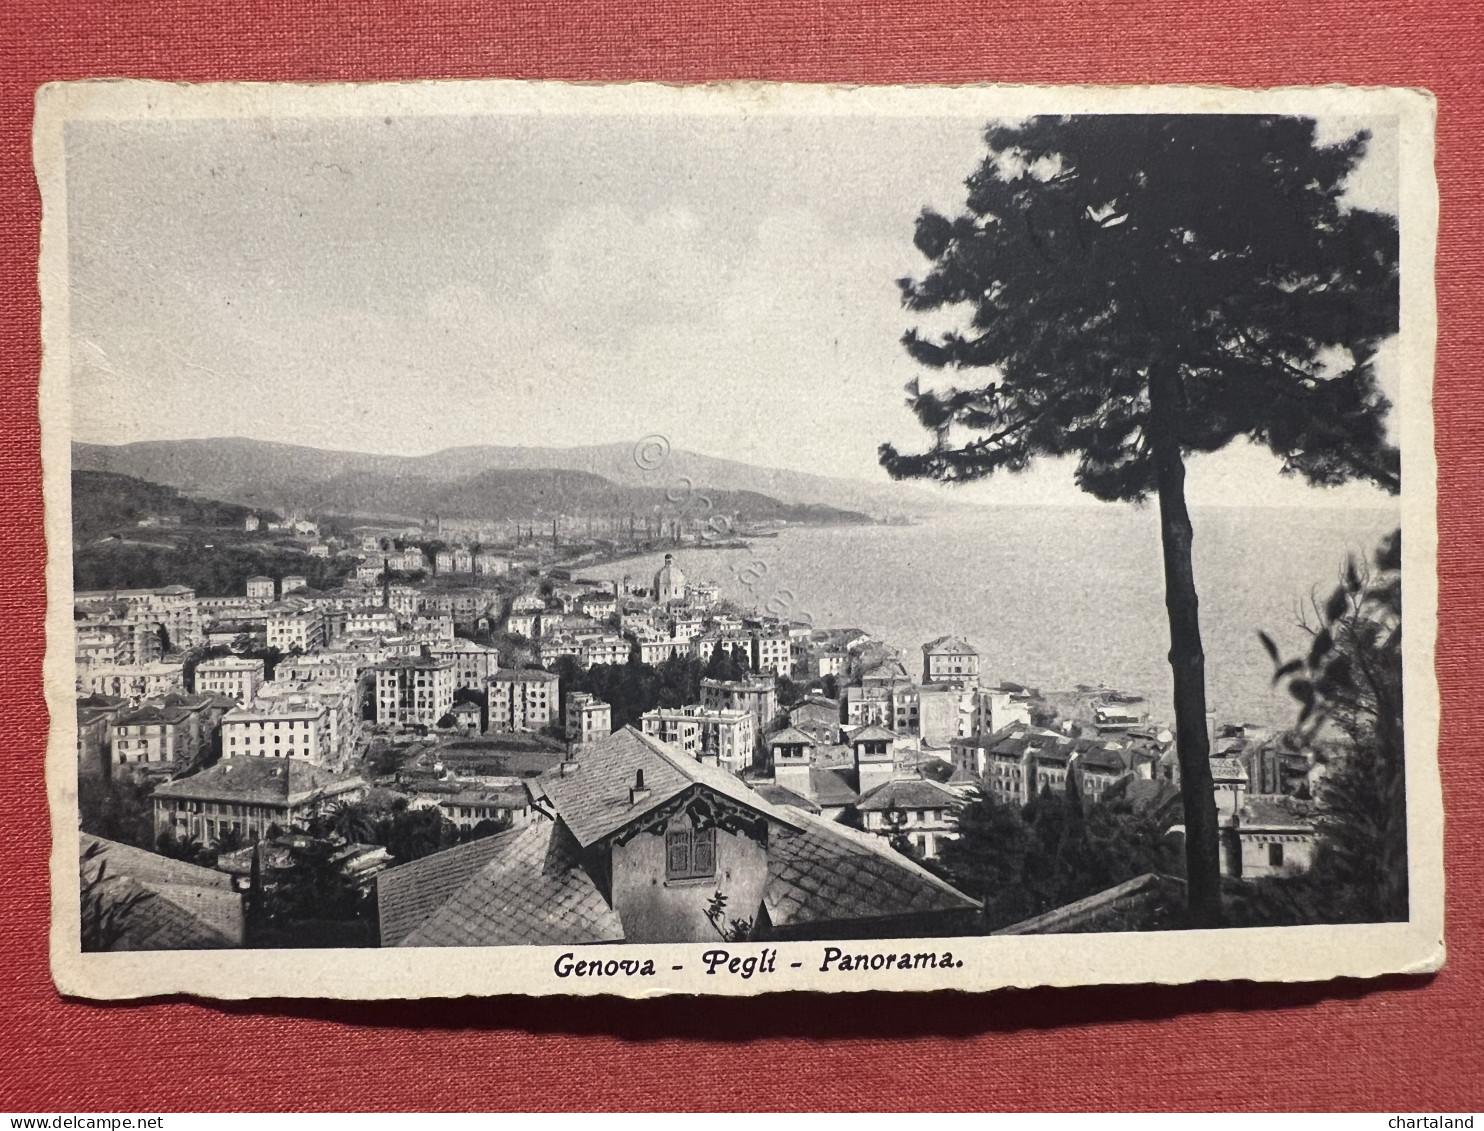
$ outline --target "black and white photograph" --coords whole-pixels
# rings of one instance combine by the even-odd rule
[[[1431,399],[1436,215],[1431,99],[1406,90],[588,85],[499,82],[312,87],[94,82],[44,88],[36,131],[42,238],[54,977],[78,996],[361,997],[961,989],[1211,979],[1306,980],[1435,969],[1443,962]]]

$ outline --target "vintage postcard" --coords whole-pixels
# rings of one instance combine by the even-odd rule
[[[42,192],[43,422],[47,533],[54,980],[65,994],[348,997],[923,990],[1232,979],[1293,980],[1432,971],[1443,963],[1442,811],[1437,764],[1435,485],[1431,408],[1435,335],[1433,101],[1424,91],[1308,89],[568,85],[517,82],[194,86],[112,81],[52,85],[39,92],[34,154]]]

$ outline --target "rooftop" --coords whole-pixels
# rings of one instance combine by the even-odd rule
[[[857,774],[853,769],[821,766],[810,766],[810,795],[820,806],[829,807],[853,805],[858,801]]]
[[[155,789],[153,796],[171,799],[244,801],[280,805],[294,805],[320,794],[331,796],[364,786],[364,781],[358,777],[334,774],[294,759],[248,756],[225,759],[193,775],[164,783]]]
[[[154,704],[148,704],[119,716],[115,721],[115,726],[143,726],[178,725],[187,721],[190,717],[190,712],[182,707],[166,707]]]
[[[945,635],[923,645],[923,652],[929,654],[978,655],[978,650],[959,637],[949,635]]]
[[[545,819],[432,855],[380,874],[377,880],[383,946],[465,946],[575,944],[622,941],[622,925],[580,864],[578,847],[559,824]]]
[[[863,811],[883,811],[889,808],[906,809],[924,809],[957,808],[962,802],[961,798],[945,786],[927,779],[903,779],[890,781],[872,790],[862,798],[857,807]]]
[[[511,670],[501,671],[489,677],[491,682],[503,682],[507,683],[524,682],[537,682],[544,683],[555,682],[559,679],[558,674],[537,669],[526,669],[522,670]]]
[[[789,806],[816,814],[820,811],[819,806],[810,800],[781,785],[764,781],[755,783],[753,787],[756,792],[771,804],[781,806]]]
[[[701,763],[667,744],[643,735],[630,725],[583,748],[575,769],[564,775],[558,770],[542,778],[537,788],[543,791],[574,838],[584,848],[627,826],[661,804],[699,786],[742,805],[780,825],[793,827],[793,816],[774,807],[730,772]],[[631,800],[630,792],[641,770],[647,795],[637,803]]]
[[[1223,758],[1211,758],[1210,767],[1213,780],[1218,781],[1246,781],[1249,776],[1247,770],[1239,760]]]
[[[242,900],[233,889],[231,876],[83,833],[80,846],[84,853],[93,847],[97,854],[83,867],[109,899],[118,901],[138,897],[122,920],[122,933],[111,949],[122,951],[222,949],[242,945]]]
[[[769,736],[767,741],[769,746],[786,745],[805,745],[812,746],[816,745],[816,739],[810,735],[794,727],[789,726]]]
[[[853,829],[799,809],[801,831],[779,836],[769,842],[769,879],[763,901],[771,922],[778,927],[799,927],[814,923],[893,918],[927,912],[974,911],[981,905],[897,852],[877,836]]]
[[[790,709],[790,714],[810,708],[832,712],[838,718],[839,701],[816,695],[810,695]]]
[[[395,656],[372,666],[370,670],[379,671],[410,670],[452,670],[452,661],[443,660],[428,656],[416,656]]]
[[[1258,798],[1245,800],[1240,815],[1240,828],[1251,829],[1280,829],[1313,831],[1313,824],[1306,816],[1279,802]]]

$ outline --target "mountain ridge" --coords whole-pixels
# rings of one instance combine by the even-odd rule
[[[878,484],[755,465],[676,449],[656,468],[641,467],[632,444],[615,443],[558,448],[466,444],[418,456],[387,455],[235,437],[209,439],[140,441],[122,445],[72,443],[74,469],[114,472],[245,505],[271,507],[309,507],[318,485],[359,475],[449,484],[487,471],[577,471],[597,475],[623,487],[698,492],[748,492],[792,505],[817,505],[884,518],[896,515],[916,516],[972,504],[938,498],[918,486],[888,482]]]

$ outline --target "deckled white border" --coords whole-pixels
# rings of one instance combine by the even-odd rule
[[[1433,662],[1437,608],[1436,463],[1433,442],[1432,392],[1436,330],[1434,275],[1438,201],[1433,169],[1435,102],[1425,91],[1328,87],[1253,91],[1205,87],[860,87],[730,83],[699,86],[566,84],[510,81],[367,84],[228,84],[195,86],[121,80],[51,84],[39,90],[32,142],[43,202],[40,278],[43,348],[40,399],[48,558],[46,693],[52,721],[46,762],[53,831],[51,960],[54,979],[63,993],[96,998],[128,998],[177,993],[226,998],[293,996],[380,998],[613,993],[643,997],[679,992],[745,995],[769,991],[924,990],[1223,980],[1294,981],[1433,971],[1443,964],[1443,817],[1437,760],[1439,693]],[[1401,310],[1399,428],[1403,475],[1405,694],[1411,919],[1408,923],[1104,935],[1007,936],[840,944],[847,953],[951,952],[964,965],[927,970],[820,973],[824,943],[777,943],[776,972],[750,978],[704,973],[703,944],[590,948],[579,956],[653,958],[655,977],[556,977],[552,968],[560,947],[186,952],[80,953],[71,563],[69,309],[64,127],[70,121],[214,118],[480,115],[951,116],[1111,113],[1271,113],[1397,118],[1400,143]],[[759,954],[761,944],[732,944],[732,954]]]

